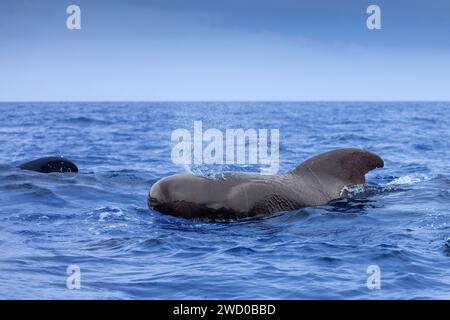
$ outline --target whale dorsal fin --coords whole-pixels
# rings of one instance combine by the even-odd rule
[[[319,184],[325,193],[331,198],[336,198],[340,193],[343,187],[348,186],[363,184],[365,183],[365,174],[371,170],[383,167],[385,162],[376,154],[361,149],[353,148],[343,148],[321,154],[305,161],[291,172],[300,176],[308,183],[313,183],[314,181]]]

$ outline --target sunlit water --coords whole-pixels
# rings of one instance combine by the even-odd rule
[[[125,299],[182,298],[272,298],[279,299],[316,298],[338,299],[363,298],[450,298],[450,103],[277,103],[0,103],[0,298]],[[352,190],[351,198],[314,208],[307,208],[266,218],[247,221],[214,223],[186,220],[163,215],[147,208],[147,193],[153,183],[165,176],[189,170],[201,174],[226,170],[257,171],[258,167],[179,167],[171,162],[171,131],[178,128],[192,129],[194,120],[203,120],[204,128],[280,128],[280,172],[286,172],[311,156],[339,147],[361,147],[377,153],[385,159],[385,168],[370,172],[365,190]],[[43,174],[18,170],[15,165],[45,155],[63,155],[78,163],[80,174]],[[66,287],[67,267],[72,264],[81,268],[81,289],[70,290]],[[368,265],[378,265],[381,271],[381,289],[370,290],[367,286]]]

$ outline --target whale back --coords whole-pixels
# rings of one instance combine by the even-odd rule
[[[45,158],[40,158],[23,164],[19,166],[20,169],[34,171],[42,173],[49,173],[56,172],[60,173],[73,172],[78,172],[78,167],[71,161],[62,157],[43,157]]]
[[[378,155],[361,149],[353,148],[343,148],[324,153],[307,160],[292,171],[292,174],[300,179],[304,185],[315,186],[315,189],[320,189],[322,198],[320,201],[338,199],[341,195],[341,190],[345,187],[360,185],[365,183],[365,174],[370,171],[376,168],[380,168],[384,166],[384,162]]]

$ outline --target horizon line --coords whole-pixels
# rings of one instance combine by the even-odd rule
[[[274,102],[294,102],[298,103],[300,102],[304,103],[321,102],[343,102],[347,103],[368,102],[370,103],[375,102],[435,102],[450,103],[450,100],[439,100],[423,99],[413,100],[403,99],[381,100],[333,100],[329,99],[319,100],[279,100],[275,99],[271,100],[249,100],[245,99],[239,100],[240,99],[234,100],[172,100],[168,99],[166,100],[0,100],[0,103],[69,103],[67,102],[76,103],[160,103],[164,102],[181,103],[212,103],[217,102],[226,103],[224,102],[230,103],[249,102],[253,103]]]

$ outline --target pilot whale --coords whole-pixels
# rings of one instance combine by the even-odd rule
[[[42,173],[51,173],[56,172],[60,173],[73,172],[78,172],[78,167],[71,161],[65,158],[61,157],[43,157],[23,164],[18,166],[21,169],[34,171]]]
[[[186,174],[170,176],[160,180],[152,186],[148,195],[148,207],[162,213],[190,219],[227,220],[270,215],[278,212],[299,209],[305,207],[322,205],[342,197],[343,188],[365,184],[365,174],[371,170],[384,167],[384,161],[377,155],[365,150],[354,148],[344,148],[324,153],[307,160],[287,174],[267,176],[246,174],[232,174],[219,179],[212,179]]]

